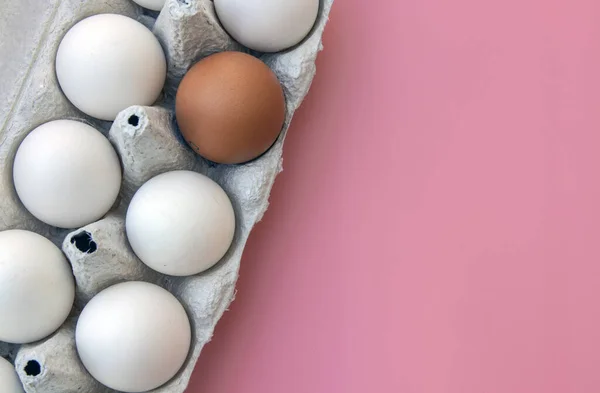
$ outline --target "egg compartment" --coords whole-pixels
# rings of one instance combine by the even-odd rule
[[[181,140],[173,116],[174,97],[178,84],[189,67],[205,56],[219,51],[238,50],[249,52],[231,39],[219,24],[211,0],[169,0],[156,19],[129,0],[41,0],[33,4],[27,1],[20,9],[31,8],[32,14],[17,14],[37,45],[14,62],[20,72],[1,71],[14,79],[14,84],[5,90],[6,100],[0,107],[0,230],[16,228],[31,230],[46,236],[62,247],[72,266],[77,286],[76,302],[71,316],[55,334],[39,342],[18,347],[0,342],[0,355],[13,360],[27,393],[113,392],[90,377],[78,359],[74,339],[76,317],[87,301],[102,289],[121,281],[140,280],[157,283],[171,291],[186,307],[193,329],[193,345],[185,365],[172,380],[152,392],[184,392],[202,348],[211,338],[216,324],[234,297],[241,256],[250,231],[266,210],[271,187],[282,166],[282,146],[293,114],[307,93],[316,70],[315,59],[322,47],[321,38],[333,0],[323,0],[319,17],[311,34],[298,46],[279,54],[257,54],[278,76],[286,96],[286,118],[282,133],[272,148],[258,159],[243,165],[217,165],[198,157]],[[12,181],[12,162],[19,144],[33,128],[56,119],[76,119],[92,125],[107,135],[121,158],[123,169],[123,181],[119,199],[110,213],[102,219],[79,229],[70,231],[54,228],[40,222],[24,209],[15,193]],[[222,186],[231,199],[236,215],[236,234],[231,248],[218,264],[202,274],[189,277],[170,277],[154,272],[139,261],[128,244],[124,230],[125,210],[134,193],[143,183],[157,174],[177,169],[194,170],[210,177]],[[61,92],[54,71],[55,54],[61,39],[71,26],[86,17],[101,13],[118,13],[134,18],[151,27],[163,46],[168,62],[168,74],[163,96],[156,107],[135,106],[122,111],[113,123],[100,121],[87,117],[71,105]],[[9,0],[9,4],[18,4],[21,0]],[[10,32],[1,32],[3,40]]]

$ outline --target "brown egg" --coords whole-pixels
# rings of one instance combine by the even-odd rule
[[[222,52],[210,56],[195,64],[183,78],[176,96],[176,117],[183,136],[189,144],[197,153],[210,160],[218,163],[231,164],[247,162],[263,154],[276,140],[283,126],[285,114],[285,100],[281,86],[275,74],[262,62],[253,56],[238,52]]]

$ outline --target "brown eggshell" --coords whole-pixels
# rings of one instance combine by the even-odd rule
[[[179,87],[176,98],[176,116],[181,132],[188,143],[197,153],[214,162],[226,164],[235,164],[249,161],[263,154],[276,140],[283,126],[285,115],[285,100],[281,86],[275,74],[262,62],[253,56],[239,52],[221,52],[205,58],[193,66],[184,77]]]

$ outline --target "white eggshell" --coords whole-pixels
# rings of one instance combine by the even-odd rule
[[[13,168],[13,179],[18,196],[26,208],[38,219],[53,226],[64,228],[77,228],[100,219],[112,206],[117,198],[121,183],[121,169],[118,157],[108,139],[92,127],[80,122],[69,120],[57,120],[42,125],[32,131],[19,146]]]
[[[72,27],[61,41],[56,58],[56,72],[60,86],[68,99],[79,109],[90,116],[105,120],[114,120],[119,112],[133,105],[152,105],[157,99],[163,87],[166,76],[166,60],[161,46],[155,36],[142,24],[130,18],[115,14],[101,14],[86,18]]]
[[[134,196],[127,211],[126,222],[126,230],[129,241],[135,253],[146,265],[161,273],[176,276],[185,276],[199,273],[213,266],[224,256],[231,244],[235,230],[235,217],[231,202],[222,188],[210,178],[195,172],[187,171],[173,171],[156,176],[144,184]]]
[[[5,359],[0,357],[0,392],[5,393],[24,393],[22,385],[14,368],[10,362]]]
[[[179,370],[185,361],[191,345],[191,329],[188,317],[183,307],[175,297],[164,289],[153,284],[142,282],[126,282],[109,287],[98,294],[86,305],[79,318],[76,329],[76,345],[79,356],[85,367],[95,379],[107,387],[124,392],[144,392],[158,387],[169,381]]]
[[[143,7],[152,10],[156,11],[160,11],[163,7],[165,3],[166,0],[134,0],[134,2]]]
[[[37,341],[51,334],[60,327],[69,315],[74,301],[75,285],[70,266],[63,254],[51,241],[35,233],[21,230],[7,230],[0,233],[0,341],[15,343],[27,343]]]
[[[214,0],[215,9],[219,19],[224,28],[235,40],[249,48],[264,52],[277,52],[293,46],[301,42],[311,30],[316,20],[319,10],[319,0]]]

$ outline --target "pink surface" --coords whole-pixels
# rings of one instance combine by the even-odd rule
[[[386,393],[437,392],[460,393],[588,393],[600,392],[600,3],[596,0],[453,0],[395,0],[381,1],[338,0],[334,6],[312,91],[294,121],[285,150],[285,170],[275,187],[269,212],[253,234],[242,264],[238,297],[218,327],[214,340],[203,353],[189,393]]]

